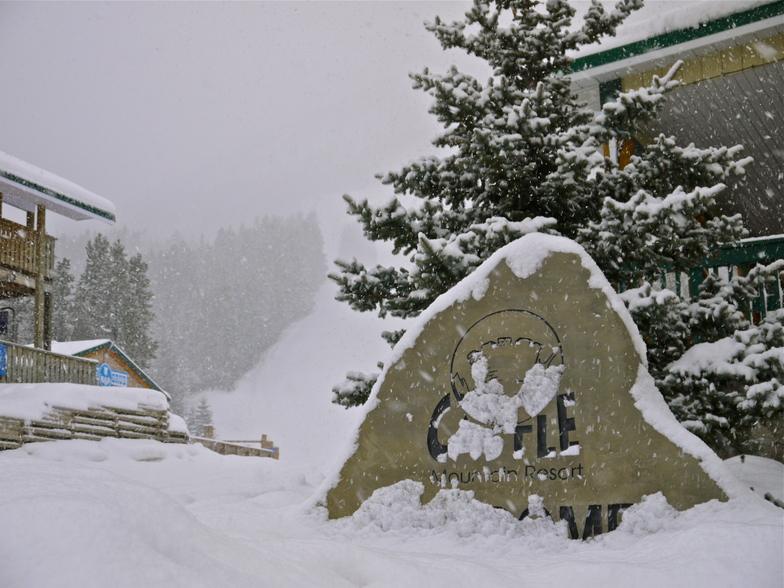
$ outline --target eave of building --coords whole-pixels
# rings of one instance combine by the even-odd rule
[[[58,214],[77,220],[96,219],[112,225],[115,221],[115,207],[111,202],[67,180],[4,153],[0,153],[0,192],[3,196],[3,201],[15,207],[32,213],[39,205]]]
[[[676,30],[596,53],[579,57],[572,65],[571,81],[580,98],[596,109],[601,105],[600,84],[613,80],[632,76],[669,66],[679,60],[687,61],[694,60],[735,47],[757,43],[784,34],[784,0],[780,0],[745,11],[703,23],[699,27]]]

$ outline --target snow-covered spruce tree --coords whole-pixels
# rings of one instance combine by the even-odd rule
[[[118,240],[111,244],[104,235],[100,234],[87,243],[85,268],[78,281],[74,298],[76,316],[72,336],[76,339],[88,339],[109,338],[122,348],[142,368],[147,367],[155,356],[158,343],[150,335],[151,322],[155,318],[151,308],[153,296],[147,276],[147,265],[138,253],[129,260],[122,242]]]
[[[463,21],[447,24],[438,19],[426,26],[446,49],[458,48],[486,62],[493,73],[485,84],[453,67],[443,76],[426,71],[412,76],[414,87],[428,92],[435,100],[430,110],[445,128],[433,145],[447,149],[444,157],[429,156],[379,178],[415,203],[407,207],[396,198],[378,207],[346,197],[350,213],[358,218],[368,239],[391,242],[394,253],[408,257],[400,267],[366,267],[357,260],[336,260],[339,271],[330,276],[341,287],[337,298],[359,311],[377,311],[380,316],[414,317],[502,246],[533,230],[567,236],[581,243],[619,290],[627,290],[626,300],[647,343],[652,371],[659,382],[669,373],[666,368],[696,342],[715,341],[718,333],[700,332],[710,321],[700,320],[729,302],[709,294],[712,281],[704,283],[705,296],[691,305],[658,285],[662,267],[681,272],[705,260],[724,243],[734,242],[745,234],[740,217],[717,214],[714,201],[729,177],[743,174],[749,159],[739,159],[740,147],[701,148],[679,146],[673,138],[657,136],[622,169],[602,152],[604,143],[634,138],[659,114],[667,90],[674,87],[678,64],[663,78],[654,78],[651,87],[623,93],[596,113],[579,103],[570,88],[568,52],[612,34],[631,11],[641,6],[641,0],[621,0],[610,13],[594,2],[580,26],[571,26],[575,10],[565,1],[476,1]],[[333,389],[337,403],[349,406],[364,402],[377,375],[352,372],[347,381]],[[401,331],[383,334],[392,345],[403,335]],[[743,300],[739,305],[730,315],[742,317]]]
[[[771,312],[757,326],[748,320],[752,309],[750,302],[765,289],[777,288],[784,261],[780,260],[767,266],[758,265],[745,276],[734,276],[726,280],[712,273],[701,286],[698,298],[689,304],[681,303],[682,315],[690,321],[693,345],[679,358],[658,371],[658,383],[676,417],[688,428],[702,437],[721,454],[757,453],[767,441],[766,455],[782,459],[782,451],[771,444],[771,439],[780,439],[784,409],[784,329],[782,325],[784,311]]]
[[[209,404],[205,398],[202,396],[194,409],[188,413],[187,423],[192,435],[202,437],[205,431],[205,426],[212,425],[213,416]]]
[[[71,262],[67,257],[56,262],[55,273],[52,283],[52,339],[56,341],[68,341],[72,339],[73,327],[73,319],[75,310],[74,293],[74,285],[75,279],[71,272]]]

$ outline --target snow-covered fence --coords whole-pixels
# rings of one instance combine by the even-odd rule
[[[273,442],[268,440],[266,435],[262,435],[261,440],[228,440],[230,441],[217,440],[206,437],[191,437],[191,443],[199,443],[205,447],[222,455],[256,456],[259,457],[270,457],[274,459],[279,459],[280,452],[278,447],[275,447]],[[248,444],[260,444],[260,447],[249,447]]]
[[[76,439],[97,440],[106,437],[133,439],[150,439],[168,443],[185,443],[189,441],[187,431],[179,418],[170,414],[164,397],[159,393],[153,392],[161,397],[161,402],[146,403],[138,401],[138,394],[149,394],[150,391],[114,390],[111,395],[99,388],[74,387],[70,389],[59,389],[58,385],[46,384],[47,389],[13,390],[8,396],[0,399],[0,450],[17,448],[26,443],[44,441]],[[96,402],[97,395],[103,395],[102,399]]]
[[[0,344],[6,345],[6,371],[4,375],[0,375],[0,383],[28,383],[47,382],[97,385],[96,370],[98,364],[96,360],[57,354],[44,350],[3,341]]]

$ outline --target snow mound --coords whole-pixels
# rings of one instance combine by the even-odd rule
[[[546,537],[554,541],[562,541],[566,534],[565,523],[555,523],[547,517],[528,518],[518,521],[508,511],[496,508],[474,499],[473,493],[459,490],[442,490],[427,504],[421,505],[421,497],[424,492],[424,485],[419,482],[404,480],[394,485],[376,490],[370,498],[363,503],[354,515],[332,523],[347,532],[370,528],[380,531],[425,530],[466,538],[475,536],[540,539]],[[534,496],[533,503],[539,498]]]
[[[152,409],[162,411],[168,410],[168,402],[164,394],[155,390],[135,388],[102,387],[76,384],[56,383],[39,383],[37,384],[0,384],[0,405],[2,405],[2,416],[27,420],[41,420],[56,407],[84,411],[101,406],[129,410],[139,410],[140,405]],[[182,421],[178,417],[177,424]]]

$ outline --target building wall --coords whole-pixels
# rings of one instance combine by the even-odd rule
[[[128,387],[152,389],[143,379],[138,376],[138,374],[109,349],[103,349],[95,353],[83,356],[88,358],[97,360],[99,364],[106,363],[110,366],[112,370],[121,371],[128,374]]]

